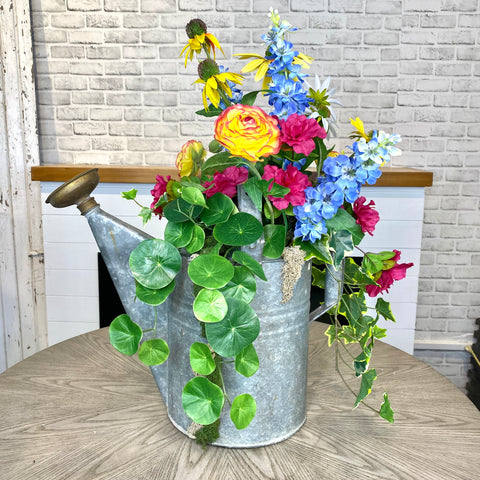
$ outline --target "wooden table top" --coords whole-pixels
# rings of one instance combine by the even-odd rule
[[[205,450],[179,432],[169,423],[164,406],[150,371],[135,358],[122,356],[109,345],[107,329],[98,330],[66,341],[44,350],[21,362],[0,375],[0,478],[7,480],[128,480],[219,480],[402,479],[443,480],[480,478],[480,412],[454,385],[420,360],[378,341],[373,361],[379,375],[373,394],[374,404],[379,406],[384,387],[388,390],[396,415],[394,424],[390,424],[363,406],[352,412],[353,398],[334,371],[334,351],[326,346],[325,325],[313,323],[310,334],[307,422],[298,433],[282,443],[257,449],[230,449],[211,447]]]

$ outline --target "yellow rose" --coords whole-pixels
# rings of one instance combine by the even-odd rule
[[[176,159],[176,166],[179,171],[180,177],[195,175],[199,169],[203,162],[207,153],[200,141],[190,140],[183,145]]]
[[[260,160],[260,157],[266,157],[279,152],[281,144],[280,139],[280,133],[277,120],[258,107],[237,104],[227,108],[220,114],[215,123],[215,132],[214,136],[216,140],[234,155],[242,157],[255,162]]]

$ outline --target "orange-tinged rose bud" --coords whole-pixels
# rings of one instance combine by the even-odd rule
[[[176,159],[176,167],[178,168],[180,177],[195,175],[203,163],[207,152],[200,141],[190,140],[183,145]]]
[[[261,160],[260,156],[266,157],[279,152],[281,144],[280,141],[280,133],[277,120],[258,107],[237,104],[227,108],[220,114],[215,123],[215,132],[214,136],[216,140],[234,155],[242,157],[254,162]]]

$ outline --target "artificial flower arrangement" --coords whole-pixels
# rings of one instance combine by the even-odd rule
[[[244,94],[238,87],[244,78],[241,74],[230,72],[217,64],[215,51],[223,49],[202,20],[193,19],[185,26],[189,40],[182,52],[186,61],[205,55],[198,65],[199,83],[203,84],[203,108],[198,115],[215,117],[214,137],[207,150],[200,141],[190,140],[182,147],[176,161],[180,178],[157,176],[152,206],[143,208],[140,214],[146,222],[153,214],[168,219],[163,239],[144,240],[132,253],[129,264],[137,285],[137,299],[153,305],[161,304],[174,289],[176,276],[181,267],[181,253],[190,255],[188,273],[194,287],[193,313],[202,325],[206,343],[195,343],[190,348],[192,378],[185,386],[182,397],[185,413],[197,424],[208,425],[218,421],[226,397],[230,406],[230,417],[238,429],[246,428],[255,416],[256,400],[247,393],[229,401],[221,375],[222,363],[233,356],[238,375],[252,376],[260,366],[253,343],[259,333],[259,324],[250,303],[255,294],[255,277],[266,280],[261,263],[240,248],[264,239],[263,256],[272,259],[279,258],[289,249],[302,250],[304,259],[313,262],[312,285],[323,287],[326,270],[341,271],[343,279],[336,306],[329,310],[332,322],[326,332],[329,345],[335,344],[337,359],[350,367],[359,384],[354,406],[364,402],[377,375],[370,361],[375,340],[386,336],[386,331],[376,324],[380,317],[394,321],[389,303],[379,297],[372,315],[367,310],[365,295],[373,297],[389,289],[394,281],[404,278],[411,264],[399,264],[399,250],[376,253],[363,252],[358,246],[366,233],[372,235],[379,218],[373,201],[368,202],[360,193],[361,185],[374,184],[381,174],[380,167],[401,151],[396,146],[401,137],[378,130],[366,131],[360,119],[351,120],[354,130],[348,153],[335,151],[326,145],[326,138],[336,121],[332,107],[334,90],[329,90],[329,80],[320,85],[317,78],[315,87],[308,85],[303,71],[313,59],[298,52],[285,37],[296,29],[271,10],[272,27],[263,37],[266,55],[240,54],[241,59],[251,59],[241,73],[256,71],[255,80],[264,82],[260,90]],[[161,339],[141,341],[143,332],[128,316],[123,315],[112,321],[110,339],[115,348],[130,355],[138,351],[140,359],[148,365],[161,364],[169,355],[169,346]],[[237,189],[242,187],[259,212],[256,216],[238,210]],[[377,411],[381,417],[393,423],[393,415],[388,396],[385,392],[383,403]],[[268,113],[254,104],[259,95],[265,95],[272,110]],[[349,257],[357,248],[364,255],[360,265]],[[359,345],[356,355],[344,346],[351,343]],[[135,200],[135,189],[123,194],[125,198]]]

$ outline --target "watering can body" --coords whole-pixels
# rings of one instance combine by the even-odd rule
[[[223,364],[222,373],[226,391],[231,400],[240,394],[248,393],[256,399],[257,413],[248,428],[238,431],[228,416],[228,409],[224,409],[220,418],[219,438],[213,445],[232,447],[254,447],[276,443],[294,434],[303,425],[306,415],[306,393],[309,322],[333,305],[338,293],[338,279],[327,278],[327,288],[324,306],[310,314],[311,263],[304,262],[291,299],[284,303],[282,295],[282,271],[285,265],[282,259],[272,260],[261,257],[261,244],[241,247],[260,261],[268,281],[257,279],[257,291],[251,305],[260,320],[260,334],[254,343],[259,359],[260,367],[254,375],[247,378],[237,373],[233,362]],[[155,321],[155,308],[135,299],[135,282],[129,267],[129,255],[141,241],[152,237],[105,212],[89,195],[98,182],[98,174],[95,169],[79,175],[52,193],[46,201],[59,208],[76,203],[81,212],[87,219],[127,314],[144,330],[154,329]],[[196,342],[207,343],[200,324],[193,314],[192,308],[194,297],[193,285],[187,273],[189,257],[186,253],[182,258],[182,268],[175,278],[175,289],[164,303],[156,307],[156,330],[145,334],[144,339],[162,338],[169,344],[170,356],[164,364],[150,368],[167,407],[169,418],[178,429],[189,436],[197,428],[184,412],[181,399],[184,386],[194,376],[189,359],[190,346]],[[242,193],[239,197],[239,209],[257,214]]]

